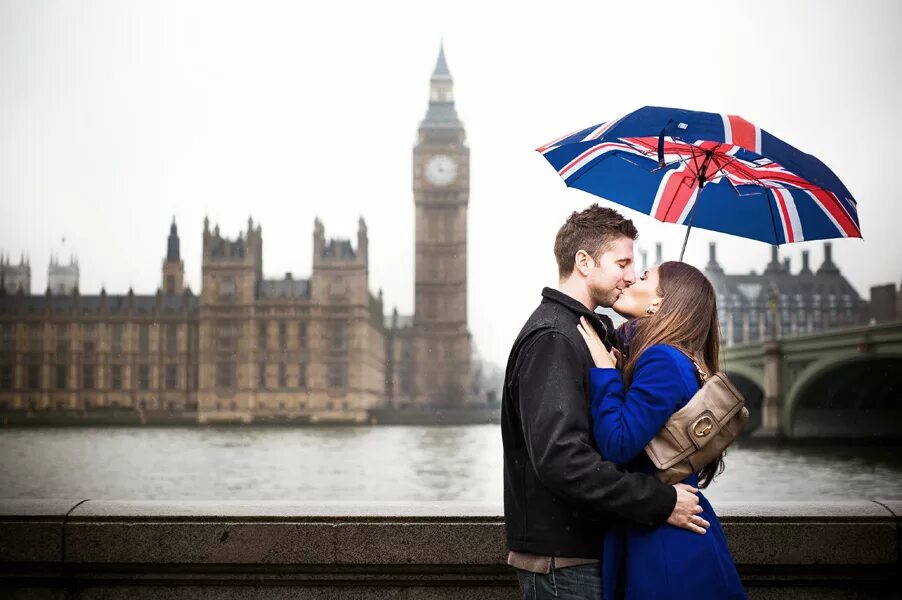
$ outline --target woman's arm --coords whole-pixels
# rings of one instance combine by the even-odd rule
[[[622,465],[634,458],[657,433],[675,411],[687,394],[679,373],[677,359],[668,347],[658,344],[645,350],[637,362],[631,387],[626,393],[620,373],[615,368],[593,368],[590,373],[590,389],[593,423],[593,432],[600,452],[604,458]]]

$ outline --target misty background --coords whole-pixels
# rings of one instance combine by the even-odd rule
[[[902,7],[898,2],[571,2],[553,6],[537,2],[351,2],[335,3],[200,1],[0,1],[0,249],[16,262],[24,252],[32,265],[32,293],[44,293],[49,256],[79,257],[81,293],[155,293],[171,220],[178,222],[187,285],[199,292],[203,217],[234,238],[251,217],[263,225],[264,275],[306,277],[311,273],[313,218],[323,219],[327,237],[355,238],[359,215],[369,226],[370,288],[383,290],[387,311],[413,312],[414,218],[411,158],[417,127],[427,108],[430,77],[442,39],[455,85],[456,105],[471,147],[468,266],[469,326],[482,356],[503,366],[511,343],[545,285],[557,284],[552,239],[565,218],[597,198],[567,187],[534,149],[550,139],[650,104],[739,114],[804,151],[815,154],[836,172],[857,199],[864,240],[835,240],[834,261],[864,298],[870,285],[902,282],[899,174],[902,92],[900,72]],[[708,241],[717,241],[719,262],[728,273],[760,271],[770,258],[769,245],[694,229],[685,260],[702,267],[708,260]],[[685,229],[622,208],[640,227],[639,247],[654,255],[654,242],[664,242],[664,259],[677,259]],[[822,241],[781,247],[798,271],[800,250],[811,249],[813,269],[823,261]]]

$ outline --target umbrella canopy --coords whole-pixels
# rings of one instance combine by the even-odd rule
[[[537,149],[558,172],[568,186],[577,188],[650,215],[663,222],[678,223],[776,244],[843,237],[861,237],[856,202],[839,178],[817,158],[801,151],[738,116],[658,107],[644,107],[619,119],[595,125],[557,139]]]

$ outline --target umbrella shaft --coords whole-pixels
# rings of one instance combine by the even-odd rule
[[[682,263],[689,235],[690,232],[692,227],[691,222],[689,226],[687,229],[679,259]]]
[[[688,240],[689,234],[691,231],[694,214],[701,197],[701,193],[703,190],[705,181],[703,177],[699,179],[699,188],[695,203],[694,203],[690,212],[688,228],[685,236],[679,259],[680,262],[682,262]],[[707,158],[703,170],[703,173],[707,163]]]

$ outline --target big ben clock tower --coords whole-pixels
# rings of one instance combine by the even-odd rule
[[[413,152],[413,184],[416,215],[415,300],[414,326],[416,333],[415,397],[421,405],[448,406],[466,404],[471,397],[470,340],[467,323],[467,213],[469,190],[469,154],[463,125],[457,117],[453,96],[453,84],[442,47],[430,83],[430,99],[426,116],[419,126],[417,143]]]

